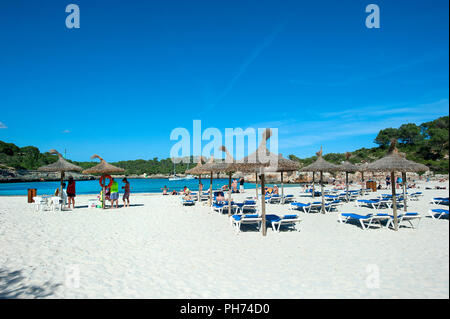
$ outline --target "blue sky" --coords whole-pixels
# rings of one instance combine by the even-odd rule
[[[0,140],[16,143],[20,146],[35,145],[43,151],[53,148],[67,150],[68,158],[84,161],[96,152],[109,161],[156,157],[167,158],[174,142],[169,139],[171,130],[179,126],[192,131],[193,120],[202,119],[202,128],[215,127],[224,132],[225,128],[278,127],[279,153],[310,157],[322,146],[325,153],[350,151],[363,147],[374,147],[373,141],[379,130],[411,122],[419,124],[448,114],[449,97],[448,0],[420,1],[361,1],[357,0],[335,1],[116,1],[82,0],[62,1],[6,0],[0,2]],[[365,28],[365,6],[375,2],[381,10],[381,29]],[[65,5],[78,3],[81,13],[81,29],[66,29]]]

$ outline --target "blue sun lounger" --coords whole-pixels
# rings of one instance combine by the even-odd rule
[[[183,197],[182,200],[182,205],[185,206],[191,206],[195,205],[195,201],[193,200],[185,200]]]
[[[292,203],[294,199],[294,195],[285,195],[282,201],[283,205],[284,204]]]
[[[443,209],[430,209],[428,212],[430,216],[434,219],[441,219],[441,217],[447,216],[448,219],[449,215],[449,210]]]
[[[334,210],[336,210],[337,206],[341,205],[341,201],[339,200],[334,200],[334,201],[326,203],[325,204],[325,210],[326,212],[330,212]]]
[[[289,207],[290,209],[294,209],[298,210],[302,209],[304,213],[309,213],[311,206],[311,204],[309,203],[307,204],[299,202],[292,202]]]
[[[211,207],[212,212],[219,212],[221,215],[224,211],[228,211],[228,201],[222,201],[220,202],[214,202]],[[231,211],[236,210],[238,207],[232,200],[231,203]]]
[[[415,212],[405,212],[407,213],[400,214],[397,216],[398,220],[398,225],[399,227],[405,223],[403,222],[408,222],[413,229],[418,228],[419,224],[420,224],[421,216],[419,213]],[[387,225],[387,227],[394,227],[394,219],[392,215],[388,215],[390,216],[390,220]],[[412,223],[413,219],[418,221],[416,226]]]
[[[362,229],[364,230],[368,229],[376,223],[381,229],[382,225],[381,221],[387,221],[387,223],[386,227],[387,227],[390,221],[390,215],[386,214],[372,214],[362,215],[351,213],[340,213],[338,219],[340,223],[346,223],[351,220],[356,221],[360,223]]]
[[[241,225],[246,224],[253,224],[257,226],[260,232],[261,228],[262,218],[257,214],[249,214],[237,215],[238,214],[230,216],[230,222],[233,227],[235,227],[236,232],[240,232],[241,230]]]
[[[375,209],[378,209],[381,201],[378,199],[367,200],[367,199],[356,200],[356,205],[359,207],[367,207]]]
[[[295,227],[301,221],[298,217],[298,215],[285,215],[282,217],[272,214],[268,214],[270,215],[266,215],[266,222],[271,224],[272,230],[275,232],[279,233],[280,231],[281,226],[292,226],[299,231],[301,231]]]
[[[434,204],[449,205],[449,198],[447,197],[448,198],[440,197],[435,197],[437,198],[433,198],[430,203]]]
[[[410,196],[408,196],[410,200],[417,201],[418,201],[420,197],[423,197],[423,193],[421,192],[415,192],[410,194],[408,195]]]
[[[256,201],[252,200],[246,200],[242,203],[236,203],[235,206],[237,209],[238,213],[243,214],[245,210],[250,210],[256,212],[257,208],[257,204]]]
[[[281,197],[282,196],[274,194],[276,195],[266,196],[265,198],[265,202],[268,203],[275,204],[279,204],[281,201]]]

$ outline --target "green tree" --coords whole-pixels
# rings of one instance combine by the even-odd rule
[[[374,143],[378,144],[379,146],[384,147],[389,145],[392,138],[398,138],[399,136],[399,134],[398,129],[392,128],[385,128],[387,129],[380,130],[380,131],[374,141]]]
[[[410,123],[406,124],[402,124],[398,130],[398,137],[402,143],[409,144],[416,144],[421,141],[424,137],[421,133],[421,128],[415,124],[413,123]]]

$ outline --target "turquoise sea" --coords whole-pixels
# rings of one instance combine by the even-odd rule
[[[198,190],[198,179],[175,181],[168,181],[168,179],[128,179],[130,183],[132,193],[161,193],[164,186],[167,186],[170,190],[174,189],[180,191],[185,186],[194,191]],[[0,183],[0,196],[23,195],[27,195],[27,190],[31,188],[37,189],[37,195],[53,194],[54,192],[60,185],[60,181],[55,181],[53,182],[32,182],[10,183]],[[76,181],[76,194],[96,194],[100,192],[101,188],[98,180],[91,180],[87,181]],[[228,184],[228,179],[213,179],[213,189],[217,189]],[[210,184],[210,179],[202,179],[203,187],[205,190],[209,188]],[[244,185],[245,189],[255,189],[255,183],[245,183]],[[121,190],[124,185],[119,178],[119,190]],[[294,184],[285,185],[285,187],[299,186],[300,185]],[[267,184],[267,186],[271,186],[273,184]]]

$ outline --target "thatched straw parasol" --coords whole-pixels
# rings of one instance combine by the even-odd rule
[[[349,161],[350,156],[351,158],[351,154],[350,152],[346,152],[346,161],[344,161],[339,165],[339,169],[340,171],[345,172],[346,178],[346,198],[347,202],[349,201],[348,192],[348,175],[350,172],[354,172],[358,171],[358,167]]]
[[[204,172],[210,174],[210,200],[209,202],[212,206],[212,186],[213,174],[217,172],[217,174],[221,172],[228,173],[229,177],[228,194],[228,215],[231,216],[231,179],[233,170],[231,169],[230,165],[234,163],[235,161],[231,154],[228,151],[225,146],[220,146],[220,150],[226,154],[226,158],[225,161],[219,162],[215,162],[213,157],[211,156],[209,162],[202,166],[200,170]]]
[[[298,170],[298,163],[285,159],[280,156],[270,152],[267,148],[267,140],[271,137],[272,133],[270,129],[267,128],[263,134],[262,141],[255,152],[240,160],[230,166],[230,169],[237,171],[260,173],[261,188],[262,222],[262,232],[263,236],[266,236],[266,227],[265,204],[265,172],[277,172],[291,170]]]
[[[83,173],[88,174],[102,174],[102,178],[104,179],[106,175],[106,174],[119,173],[126,171],[122,168],[117,167],[108,163],[102,158],[98,155],[94,154],[91,158],[91,159],[95,159],[96,158],[100,160],[100,163],[93,167],[85,170],[84,169]],[[105,208],[104,202],[105,190],[105,186],[101,184],[102,186],[102,207]]]
[[[205,165],[201,165],[198,170],[201,174],[209,174],[210,176],[209,198],[209,206],[212,206],[212,192],[213,178],[214,170],[215,169],[210,166],[214,164],[214,158],[212,154],[209,160]]]
[[[60,172],[61,176],[61,187],[60,194],[62,194],[63,188],[62,183],[63,185],[63,181],[65,174],[65,172],[73,171],[73,172],[77,171],[79,172],[83,170],[82,168],[78,166],[71,163],[64,159],[60,153],[54,149],[47,151],[51,154],[55,154],[58,155],[58,160],[54,163],[38,168],[38,171],[49,172]]]
[[[356,164],[356,165],[358,169],[356,170],[360,172],[361,172],[361,177],[363,184],[364,182],[364,172],[367,171],[367,166],[368,168],[369,163],[365,162],[360,162],[362,163]]]
[[[395,176],[395,172],[399,172],[403,173],[406,180],[406,172],[414,172],[427,171],[428,167],[422,164],[416,163],[412,161],[407,160],[403,154],[398,152],[396,145],[398,140],[392,138],[388,153],[386,156],[372,163],[367,166],[366,170],[372,171],[391,172],[392,201],[394,220],[394,226],[395,230],[398,230],[397,205],[396,201]],[[403,191],[404,191],[405,209],[406,211],[406,182],[405,180]]]
[[[205,158],[202,156],[201,155],[199,161],[196,166],[191,169],[185,171],[185,174],[198,175],[199,175],[199,183],[198,196],[198,200],[200,203],[201,193],[203,191],[203,187],[202,189],[200,189],[201,179],[201,175],[205,173],[204,172],[202,169],[203,163],[201,162],[206,162]]]
[[[334,172],[339,170],[339,166],[338,166],[327,161],[323,159],[322,154],[322,146],[320,150],[320,151],[316,153],[317,157],[318,157],[316,161],[313,163],[307,166],[302,168],[301,171],[306,172],[316,172],[320,172],[321,195],[322,199],[322,213],[325,213],[324,193],[323,180],[323,172]],[[313,189],[313,194],[314,192],[314,187]]]

